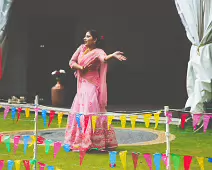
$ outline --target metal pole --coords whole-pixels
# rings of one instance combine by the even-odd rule
[[[37,129],[38,119],[38,109],[37,111],[38,107],[38,94],[37,96],[36,94],[34,103],[35,105],[35,112],[34,127],[34,134],[35,138],[34,149],[34,155],[33,159],[36,160],[34,166],[34,170],[38,169],[37,168],[37,161],[36,163],[37,159],[37,145],[38,147],[37,142],[38,132],[37,134],[38,128]]]
[[[170,157],[171,157],[170,152],[170,134],[169,125],[168,121],[169,121],[167,114],[167,113],[169,110],[169,106],[164,106],[164,113],[166,117],[166,151],[167,161],[167,165],[166,169],[169,170],[171,170]]]

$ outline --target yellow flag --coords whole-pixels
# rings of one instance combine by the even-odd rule
[[[1,108],[2,108],[1,104],[0,107]]]
[[[122,128],[125,128],[126,126],[126,117],[127,116],[124,115],[120,116],[121,124]]]
[[[145,127],[146,126],[148,128],[150,124],[150,120],[152,116],[152,114],[144,114]]]
[[[92,126],[94,132],[96,127],[97,116],[92,116]]]
[[[56,170],[63,170],[61,169],[57,167],[56,166]]]
[[[30,116],[30,108],[26,108],[25,112],[26,118],[29,118]]]
[[[127,167],[126,162],[127,151],[121,151],[119,154],[123,167],[124,170],[126,170]]]
[[[60,127],[62,122],[63,114],[65,114],[61,112],[59,113],[58,114],[58,126]]]
[[[16,170],[20,170],[20,166],[21,160],[15,160],[15,166]]]
[[[200,166],[201,170],[204,170],[204,157],[196,157],[197,160]]]
[[[157,129],[160,119],[160,112],[158,112],[154,114],[155,122],[155,128],[153,129]]]
[[[108,131],[110,128],[111,123],[112,125],[112,120],[116,117],[112,116],[108,116]]]
[[[136,122],[136,118],[137,120],[138,116],[130,116],[131,121],[132,129],[135,129]]]
[[[36,137],[34,136],[30,136],[32,140],[32,143],[28,146],[30,147],[35,144],[36,140]]]

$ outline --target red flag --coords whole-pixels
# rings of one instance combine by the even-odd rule
[[[26,169],[26,170],[30,170],[30,161],[28,160],[23,160],[24,165]]]
[[[141,153],[137,153],[133,152],[132,155],[132,157],[134,165],[134,170],[136,170],[136,169],[138,165],[138,158],[140,154]]]
[[[185,127],[185,123],[186,119],[188,116],[188,114],[182,114],[181,117],[181,128],[184,129]]]
[[[49,128],[53,120],[56,113],[54,113],[56,112],[52,110],[50,111],[49,120],[48,126]]]
[[[46,164],[39,162],[38,163],[40,166],[40,170],[44,170],[44,169],[46,166]]]
[[[20,120],[21,112],[22,112],[22,108],[18,108],[18,111],[17,122]]]
[[[86,151],[88,151],[84,148],[80,148],[80,166],[82,166],[83,161],[86,154]]]
[[[89,115],[85,115],[84,118],[84,133],[85,133],[87,128],[90,116]]]
[[[0,143],[4,142],[2,141],[3,139],[3,134],[0,134]]]
[[[2,79],[3,71],[3,67],[2,54],[2,48],[0,48],[0,81]]]
[[[37,140],[38,144],[43,144],[45,140],[46,139],[41,136],[38,136]]]
[[[185,170],[190,170],[190,166],[192,161],[192,156],[184,156],[184,166]]]

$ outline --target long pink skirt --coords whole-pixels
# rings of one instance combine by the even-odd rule
[[[71,108],[71,112],[68,117],[67,126],[65,136],[65,144],[70,144],[72,151],[77,151],[81,148],[88,150],[93,148],[97,148],[100,150],[110,148],[116,148],[118,145],[113,127],[111,125],[109,131],[107,124],[107,116],[100,114],[97,117],[96,126],[94,130],[92,127],[92,115],[99,113],[99,105],[97,96],[98,92],[96,86],[90,83],[86,80],[82,78],[80,89],[77,93],[75,97]]]

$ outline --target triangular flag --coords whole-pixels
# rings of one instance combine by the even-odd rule
[[[14,165],[14,161],[12,160],[8,160],[8,170],[12,170]]]
[[[92,128],[94,132],[96,127],[97,116],[92,116]]]
[[[127,166],[126,161],[127,151],[121,151],[119,154],[123,167],[124,170],[126,170]]]
[[[192,161],[192,156],[184,156],[184,169],[186,170],[190,170],[190,166]]]
[[[80,166],[82,166],[83,161],[86,154],[86,149],[82,148],[80,148]]]
[[[120,116],[121,124],[122,128],[125,128],[126,126],[126,117],[127,116],[124,115]]]
[[[115,151],[109,151],[110,162],[110,166],[111,168],[115,168],[116,166],[116,160],[117,152]]]
[[[0,145],[3,141],[3,134],[0,134]]]
[[[12,120],[14,120],[16,115],[16,108],[14,106],[11,111],[12,113]]]
[[[10,136],[6,136],[4,139],[4,141],[8,150],[9,153],[11,149],[10,146]]]
[[[37,143],[40,144],[44,144],[45,138],[41,137],[43,136],[38,136],[37,139]]]
[[[152,116],[152,114],[144,114],[144,120],[146,128],[149,128],[150,124],[150,120]]]
[[[184,129],[185,127],[186,118],[188,117],[188,114],[182,114],[181,117],[181,128]]]
[[[160,119],[160,112],[154,114],[155,124],[155,128],[153,129],[157,129]]]
[[[138,165],[138,159],[140,155],[140,153],[138,153],[132,152],[132,157],[134,166],[134,170],[136,170],[136,169]]]
[[[87,128],[90,117],[89,115],[84,115],[84,133],[85,133]]]
[[[17,112],[18,110],[17,122],[19,121],[21,116],[22,108],[18,108]]]
[[[47,127],[47,111],[46,110],[42,110],[42,116],[44,124],[44,127]]]
[[[24,136],[24,154],[26,154],[26,150],[27,150],[30,137],[31,136]]]
[[[46,164],[39,162],[38,163],[40,167],[40,170],[44,170],[44,169],[46,166]]]
[[[212,158],[208,158],[208,162],[212,163]]]
[[[28,160],[23,160],[24,165],[26,170],[30,170],[30,161]]]
[[[54,170],[54,166],[47,166],[48,170]]]
[[[162,159],[167,169],[168,169],[168,159],[166,155],[167,154],[162,154]]]
[[[204,170],[204,157],[196,157],[197,160],[200,166],[201,170]]]
[[[56,170],[62,170],[60,168],[56,167]]]
[[[139,117],[137,116],[130,116],[131,123],[133,131],[135,129],[136,121],[136,119]]]
[[[48,154],[50,149],[50,147],[53,142],[52,140],[45,140],[45,153]]]
[[[56,112],[52,110],[50,111],[49,120],[48,126],[49,128],[53,120],[56,113],[54,113]]]
[[[15,160],[15,166],[16,170],[20,170],[20,166],[21,160]]]
[[[4,166],[4,160],[0,160],[0,170],[3,170]]]
[[[54,157],[55,159],[57,155],[60,150],[60,149],[62,145],[62,143],[60,142],[54,142]]]
[[[18,150],[18,146],[20,141],[20,136],[15,136],[14,139],[14,153],[15,155],[17,148]]]
[[[168,117],[168,123],[169,125],[172,121],[172,112],[166,112],[166,115],[164,116]]]
[[[78,126],[78,127],[80,130],[81,131],[82,130],[81,123],[81,116],[84,114],[76,114],[76,119]]]
[[[71,150],[71,146],[69,144],[65,144],[64,146],[63,144],[63,148],[66,152],[70,152]]]
[[[108,130],[109,130],[113,120],[115,117],[110,115],[109,117],[108,115]]]
[[[193,114],[193,129],[196,130],[196,126],[197,126],[201,118],[201,114]]]
[[[34,145],[36,141],[36,137],[34,136],[30,136],[32,140],[31,144],[28,146],[30,147]]]
[[[9,112],[10,108],[9,106],[6,106],[4,112],[4,118],[5,120]]]
[[[150,169],[151,170],[152,170],[152,159],[151,154],[145,154],[143,155],[146,161],[148,166]]]
[[[171,154],[173,163],[174,163],[174,166],[175,170],[179,170],[180,162],[180,156],[175,154]]]
[[[61,127],[62,121],[62,120],[64,113],[60,112],[58,114],[58,126]]]
[[[203,129],[204,133],[206,133],[208,126],[211,116],[212,115],[204,115]]]
[[[26,108],[25,112],[26,118],[29,118],[30,116],[30,108]]]
[[[156,170],[160,170],[160,164],[162,157],[162,155],[160,154],[154,154],[154,163],[156,167]]]

